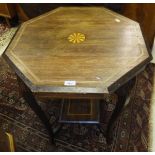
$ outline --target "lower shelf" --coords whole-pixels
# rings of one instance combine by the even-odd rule
[[[99,119],[100,113],[99,106],[100,100],[92,99],[64,99],[62,105],[62,107],[59,122],[62,123],[91,123],[98,124],[100,119],[100,117]]]

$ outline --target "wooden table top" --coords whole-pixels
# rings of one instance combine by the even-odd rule
[[[88,93],[93,94],[99,94],[113,92],[123,84],[137,74],[139,70],[151,60],[151,56],[149,55],[138,23],[111,11],[100,7],[61,7],[59,8],[28,21],[22,24],[6,51],[4,56],[11,65],[33,92],[69,93],[80,93],[84,94]]]

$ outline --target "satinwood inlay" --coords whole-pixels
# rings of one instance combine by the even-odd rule
[[[102,7],[60,7],[60,8],[30,20],[22,24],[14,38],[4,54],[6,57],[16,69],[21,76],[32,91],[38,92],[81,93],[106,93],[114,91],[135,74],[147,63],[151,60],[151,58],[148,52],[138,23]],[[64,82],[69,80],[76,81],[76,85],[72,86],[64,85]]]
[[[74,34],[70,34],[68,38],[69,42],[73,43],[73,44],[77,43],[81,43],[81,42],[85,41],[85,35],[81,33],[72,33]]]

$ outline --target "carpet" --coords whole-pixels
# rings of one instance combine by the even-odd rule
[[[112,100],[110,95],[107,100],[103,106],[101,113],[102,119],[102,133],[96,125],[78,125],[68,124],[64,125],[62,129],[56,138],[56,147],[54,147],[50,144],[49,139],[48,133],[39,119],[31,109],[22,97],[18,92],[18,84],[14,73],[6,63],[3,58],[0,58],[0,129],[11,133],[14,135],[16,146],[16,151],[72,151],[148,151],[148,127],[150,107],[150,99],[152,90],[153,82],[153,76],[154,64],[148,64],[144,71],[136,77],[136,83],[134,87],[131,92],[130,99],[129,103],[124,107],[123,111],[120,116],[117,120],[113,127],[113,135],[114,137],[112,145],[107,145],[104,135],[107,124],[112,112],[115,107],[115,100]],[[60,114],[60,100],[49,100],[47,101],[38,101],[41,106],[46,112],[49,115],[51,124]]]
[[[17,27],[16,27],[9,29],[5,24],[1,24],[0,22],[0,57],[2,55],[9,43],[15,33],[17,29]]]

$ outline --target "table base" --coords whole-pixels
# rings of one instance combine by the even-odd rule
[[[19,84],[20,91],[22,95],[31,108],[36,114],[40,119],[45,126],[49,134],[51,143],[54,144],[55,144],[55,137],[58,133],[62,127],[63,123],[60,123],[56,128],[52,128],[52,124],[49,123],[49,119],[46,115],[45,113],[37,102],[33,94],[30,89],[26,86],[24,82],[17,76],[17,77]],[[117,102],[114,110],[113,111],[112,115],[107,126],[106,133],[106,138],[107,144],[111,144],[111,143],[113,139],[111,132],[112,134],[111,128],[112,130],[112,126],[117,119],[121,112],[124,106],[124,104],[129,94],[131,89],[134,85],[135,81],[135,78],[134,78],[124,85],[118,89],[115,93],[117,96]],[[86,121],[85,123],[89,123],[89,120],[88,122]],[[96,100],[94,98],[93,101],[95,101]],[[97,103],[98,101],[98,99],[96,99]],[[99,126],[98,124],[99,128],[101,128],[100,125]],[[101,101],[100,104],[103,104]],[[73,123],[77,123],[76,121]],[[68,121],[67,123],[69,123]],[[97,121],[96,123],[98,123]]]

